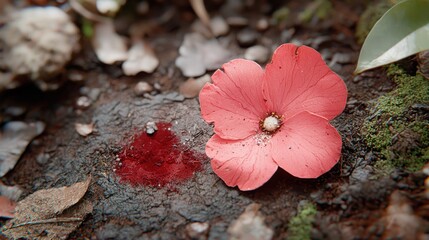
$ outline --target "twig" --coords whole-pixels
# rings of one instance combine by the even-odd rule
[[[50,223],[59,223],[70,222],[83,221],[83,219],[81,218],[72,217],[70,218],[55,218],[43,220],[32,221],[26,222],[11,226],[9,229],[16,228],[29,225],[45,224]]]

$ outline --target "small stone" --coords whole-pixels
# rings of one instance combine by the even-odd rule
[[[77,123],[75,125],[75,129],[78,133],[80,135],[85,137],[89,135],[93,132],[94,126],[94,124],[93,123],[89,124],[85,124]]]
[[[266,63],[269,57],[269,49],[261,45],[256,45],[249,48],[245,51],[244,58],[250,60],[255,61],[261,63]]]
[[[251,46],[251,45],[255,44],[259,36],[259,34],[255,31],[249,28],[248,28],[241,30],[237,35],[237,40],[240,46],[245,47]]]
[[[215,17],[211,20],[210,25],[213,35],[217,37],[219,36],[226,35],[229,31],[229,26],[225,20],[225,19],[219,16],[218,16],[216,17]]]
[[[101,89],[99,88],[94,88],[90,89],[90,90],[88,94],[88,96],[92,101],[96,101],[99,97],[101,93]]]
[[[207,239],[207,235],[209,228],[209,223],[205,222],[193,222],[195,223],[191,223],[186,226],[186,232],[188,236],[192,239]]]
[[[26,112],[26,109],[24,107],[14,106],[10,106],[5,109],[5,114],[8,115],[15,117],[18,117],[22,115]]]
[[[258,20],[256,24],[256,29],[259,31],[264,31],[268,29],[269,27],[269,23],[268,19],[264,18],[262,18]]]
[[[247,18],[235,16],[231,17],[228,17],[227,20],[226,20],[229,25],[233,27],[243,27],[248,26],[249,22]]]
[[[142,96],[146,93],[151,93],[149,92],[153,91],[153,88],[149,83],[141,81],[142,82],[137,83],[134,88],[134,93],[138,96]]]
[[[50,155],[46,153],[40,153],[40,154],[36,156],[36,162],[41,165],[43,165],[47,163],[50,157]]]
[[[84,80],[84,78],[83,74],[80,73],[76,71],[70,71],[67,75],[68,79],[75,82],[79,82]]]
[[[146,133],[150,135],[154,134],[158,129],[155,122],[151,121],[149,122],[147,122],[146,125]]]
[[[160,83],[156,82],[154,85],[155,90],[160,91],[161,91],[162,87]]]
[[[179,90],[180,94],[181,94],[186,98],[193,98],[197,96],[205,84],[211,80],[210,75],[206,74],[201,77],[196,79],[192,78],[189,79],[180,85]]]
[[[86,96],[82,96],[78,98],[76,103],[79,108],[83,109],[88,108],[91,104],[92,103],[91,99]]]
[[[265,218],[259,210],[260,206],[259,204],[255,204],[253,203],[246,207],[245,211],[240,215],[238,219],[234,220],[228,228],[229,239],[235,240],[246,239],[253,239],[268,240],[272,239],[274,233],[272,229],[266,226],[264,222]]]

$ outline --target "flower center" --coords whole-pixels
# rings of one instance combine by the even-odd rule
[[[281,117],[276,114],[274,112],[269,115],[263,120],[260,121],[260,126],[262,131],[267,133],[270,134],[274,133],[281,125],[282,124]]]

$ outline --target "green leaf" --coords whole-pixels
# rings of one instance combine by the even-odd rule
[[[429,49],[429,0],[405,0],[400,2],[387,11],[375,25],[368,35],[361,50],[357,66],[355,73],[360,73],[364,71],[394,62],[422,51]]]

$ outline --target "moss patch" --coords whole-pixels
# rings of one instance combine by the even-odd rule
[[[311,234],[312,224],[316,215],[317,211],[316,207],[312,204],[311,203],[307,203],[302,207],[301,208],[296,216],[292,218],[291,219],[288,226],[288,239],[293,240],[307,240],[311,239]]]
[[[376,163],[376,168],[383,172],[388,173],[395,168],[399,167],[407,169],[411,171],[418,171],[429,159],[429,122],[427,113],[413,109],[414,104],[429,104],[429,81],[420,75],[412,76],[406,74],[404,70],[395,65],[390,65],[387,70],[388,76],[392,78],[397,84],[397,88],[391,92],[379,98],[374,105],[372,112],[363,125],[363,133],[368,145],[381,153],[383,159]]]

